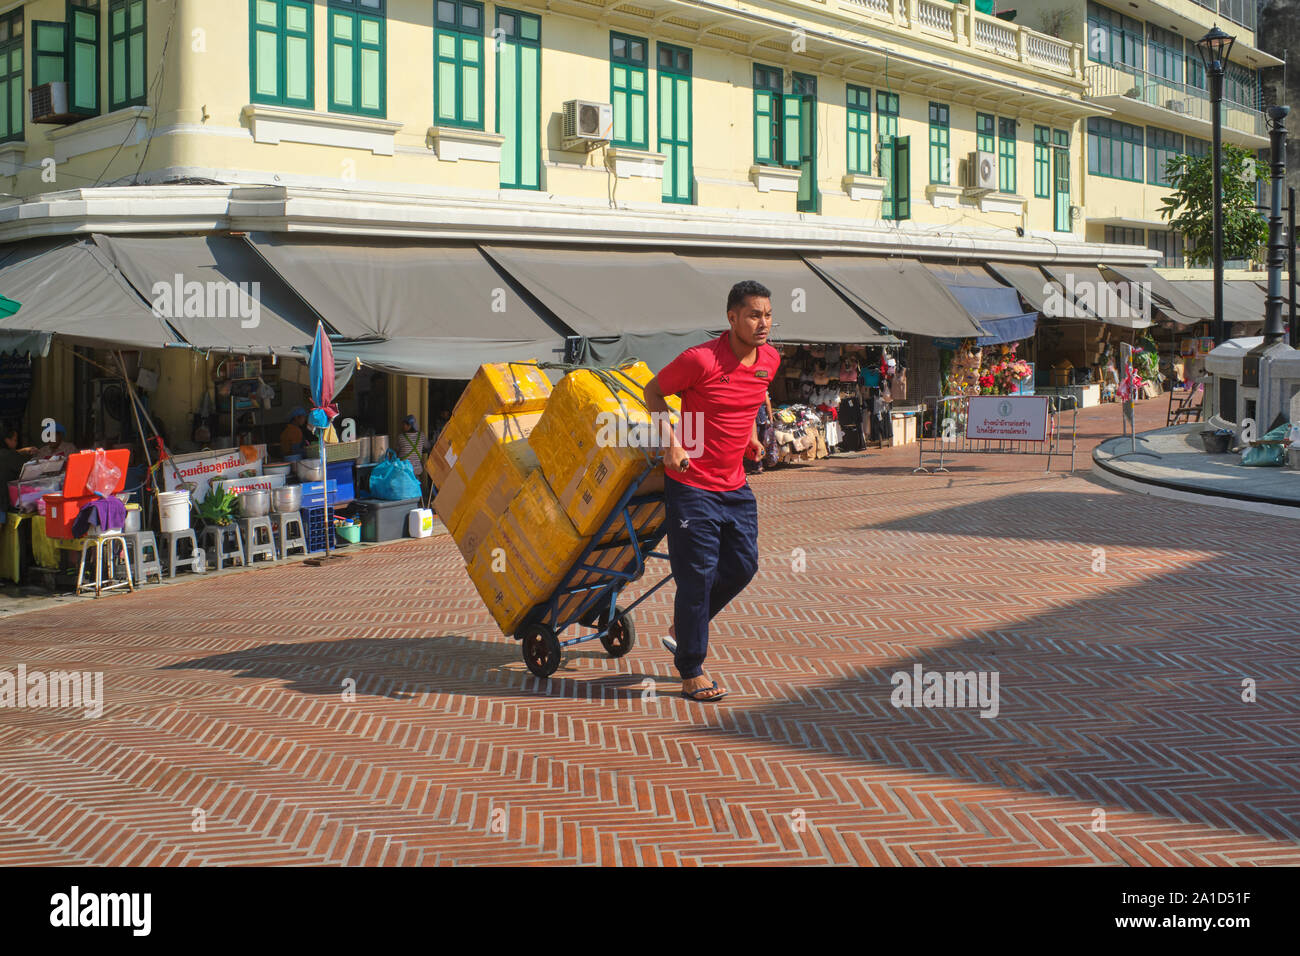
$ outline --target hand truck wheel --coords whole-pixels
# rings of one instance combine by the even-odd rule
[[[605,631],[600,638],[601,643],[611,657],[617,658],[626,655],[635,645],[635,627],[631,613],[625,611],[620,607],[615,607],[615,621],[610,625],[608,611],[602,612],[599,619],[600,630]]]
[[[555,632],[545,625],[537,624],[526,627],[520,635],[523,659],[530,671],[539,678],[547,678],[555,672],[561,662],[561,648]]]

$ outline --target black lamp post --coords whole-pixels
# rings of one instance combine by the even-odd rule
[[[1210,80],[1212,115],[1213,215],[1214,317],[1211,333],[1216,346],[1222,342],[1224,333],[1223,310],[1223,270],[1222,174],[1221,111],[1224,77],[1227,60],[1235,38],[1226,34],[1215,25],[1196,45]]]

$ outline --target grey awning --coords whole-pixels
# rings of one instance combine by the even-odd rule
[[[1020,263],[989,262],[987,267],[996,275],[1012,286],[1031,308],[1041,313],[1045,313],[1048,295],[1049,281],[1037,266]]]
[[[996,336],[999,342],[1014,341],[1033,336],[1037,316],[1036,312],[1025,313],[1015,289],[1003,283],[979,267],[941,263],[925,263],[926,267],[945,287],[978,325],[991,335],[980,338],[985,339],[994,335],[993,324],[1000,326]],[[990,340],[986,341],[976,340],[981,344],[998,344]]]
[[[1212,318],[1212,310],[1206,310],[1202,304],[1183,293],[1166,278],[1148,266],[1120,265],[1105,265],[1105,267],[1119,276],[1125,281],[1142,284],[1148,284],[1151,291],[1157,300],[1157,305],[1166,304],[1177,314],[1192,322]]]
[[[1098,319],[1109,324],[1131,329],[1144,328],[1151,325],[1150,316],[1143,314],[1139,304],[1129,305],[1121,297],[1128,294],[1128,287],[1107,281],[1097,266],[1052,263],[1044,265],[1042,270],[1062,285],[1062,295],[1067,304],[1091,313]],[[1051,316],[1054,310],[1050,308],[1044,313]]]
[[[889,330],[935,337],[967,338],[980,336],[983,332],[947,290],[919,261],[914,259],[852,256],[813,256],[805,260],[855,305]]]
[[[239,236],[110,237],[96,234],[92,239],[145,301],[159,306],[163,314],[188,343],[197,348],[248,354],[290,353],[297,349],[310,349],[318,317]]]
[[[40,355],[48,354],[51,336],[57,335],[73,343],[128,348],[161,348],[180,341],[174,330],[156,315],[90,240],[23,242],[0,250],[0,293],[23,304],[19,312],[0,321],[0,351],[17,351]]]
[[[722,328],[726,328],[725,305],[729,291],[736,282],[751,279],[759,282],[770,290],[773,315],[772,340],[779,343],[815,344],[885,344],[897,341],[851,304],[800,257],[758,253],[720,255],[702,251],[678,252],[678,257],[704,279],[708,289],[706,301],[722,316]]]
[[[612,337],[583,337],[576,361],[580,364],[596,367],[619,366],[634,359],[644,361],[655,374],[688,348],[713,340],[719,334],[713,331],[696,330],[682,332],[628,333]]]
[[[494,246],[482,246],[484,252],[580,337],[615,337],[628,333],[720,331],[728,327],[725,311],[726,289],[718,296],[711,283],[670,251],[613,249],[584,246]]]
[[[363,364],[386,371],[429,378],[468,379],[483,364],[535,358],[546,362],[562,358],[566,328],[554,326],[520,295],[478,247],[469,245],[283,236],[258,233],[249,238],[253,248],[348,341],[334,342],[335,355],[359,358]]]
[[[1224,281],[1224,322],[1243,323],[1263,322],[1266,302],[1265,293],[1253,281]],[[1212,315],[1214,298],[1214,280],[1170,280],[1176,289],[1198,302]]]

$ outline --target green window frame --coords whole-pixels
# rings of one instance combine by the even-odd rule
[[[250,102],[314,110],[314,0],[250,0]]]
[[[1166,174],[1166,165],[1168,161],[1184,152],[1184,138],[1182,134],[1154,127],[1147,127],[1147,183],[1156,185],[1169,186],[1170,182]]]
[[[882,204],[882,219],[897,221],[910,219],[910,137],[891,135],[887,144],[882,145],[882,157],[887,157],[888,174],[885,197]]]
[[[847,83],[846,98],[847,150],[846,163],[847,173],[871,176],[873,171],[871,144],[871,115],[872,95],[870,89]]]
[[[782,69],[775,67],[770,67],[755,63],[753,69],[754,125],[754,161],[756,165],[783,165],[782,135],[783,117]]]
[[[24,19],[22,7],[0,17],[0,142],[20,141],[24,139]]]
[[[1184,39],[1177,34],[1153,24],[1148,24],[1147,50],[1148,72],[1156,76],[1182,85],[1184,77]]]
[[[613,105],[613,126],[612,145],[643,150],[648,149],[648,41],[644,38],[616,32],[610,32],[610,71],[611,101]]]
[[[1086,6],[1086,37],[1087,55],[1090,60],[1130,71],[1143,69],[1144,28],[1142,22],[1089,0]]]
[[[695,201],[693,171],[693,55],[690,49],[660,42],[656,47],[657,79],[658,141],[657,150],[666,155],[661,196],[664,203],[691,204]]]
[[[541,190],[541,39],[541,20],[539,16],[499,5],[495,10],[496,82],[496,131],[504,136],[500,165],[500,187],[505,188]]]
[[[386,0],[330,0],[327,10],[328,24],[328,109],[333,112],[370,116],[382,118],[386,116]]]
[[[1073,232],[1073,226],[1070,210],[1070,131],[1056,128],[1053,132],[1054,198],[1054,230],[1060,232]]]
[[[33,73],[32,86],[37,87],[52,82],[63,81],[66,77],[66,24],[58,21],[37,21],[32,22],[31,32]]]
[[[878,157],[877,164],[878,175],[888,180],[892,180],[892,167],[888,166],[892,159],[892,153],[886,153],[886,147],[892,143],[898,132],[899,100],[898,94],[877,90],[876,99],[877,152]]]
[[[1034,198],[1051,198],[1051,132],[1049,127],[1034,125],[1034,149],[1033,153],[1034,173]]]
[[[66,11],[66,59],[69,111],[84,116],[98,115],[101,111],[100,70],[101,20],[98,0],[68,0]]]
[[[976,113],[976,151],[996,153],[995,118],[992,114]]]
[[[484,47],[485,25],[483,4],[469,0],[435,0],[434,73],[434,112],[436,125],[483,130],[484,126]]]
[[[796,209],[803,212],[818,212],[820,208],[820,195],[817,185],[817,132],[816,125],[817,81],[816,76],[794,72],[792,76],[791,93],[785,97],[785,115],[788,123],[793,121],[793,127],[787,126],[785,133],[787,155],[793,150],[793,160],[801,171],[797,194]]]
[[[1104,243],[1139,246],[1145,246],[1146,240],[1144,230],[1130,227],[1119,227],[1108,225],[1104,227],[1103,238]]]
[[[950,111],[947,105],[934,102],[929,102],[929,183],[934,184],[950,184]]]
[[[147,0],[111,0],[108,13],[109,27],[109,111],[135,105],[144,105],[147,100],[146,77],[147,49]]]
[[[1184,149],[1186,154],[1190,156],[1196,157],[1208,155],[1211,152],[1212,144],[1210,140],[1201,139],[1188,135],[1184,137]]]
[[[1015,194],[1017,190],[1017,151],[1016,132],[1018,124],[1014,118],[999,117],[998,122],[998,152],[999,192]]]
[[[1088,158],[1088,174],[1134,182],[1143,182],[1145,169],[1143,154],[1144,146],[1144,131],[1142,127],[1099,117],[1089,117],[1087,126]]]

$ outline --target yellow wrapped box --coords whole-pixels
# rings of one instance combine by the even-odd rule
[[[506,550],[498,534],[494,531],[484,541],[467,566],[470,577],[485,605],[504,634],[512,635],[523,617],[533,605],[520,592],[520,586],[508,559]]]
[[[484,418],[504,414],[518,415],[542,411],[551,392],[550,380],[534,362],[501,363],[481,366],[457,402],[447,425],[429,456],[426,466],[435,485],[440,487],[465,450],[468,442]]]
[[[592,535],[630,485],[652,459],[660,457],[660,448],[640,447],[650,435],[650,417],[644,405],[643,387],[652,375],[644,362],[623,369],[600,374],[585,369],[569,373],[555,388],[529,441],[559,502],[581,536]],[[673,397],[668,402],[675,412],[681,405]]]
[[[471,519],[485,517],[494,519],[501,515],[519,492],[528,476],[540,467],[527,441],[520,440],[491,446],[489,452],[472,475],[468,475],[459,465],[453,469],[434,501],[435,510],[458,543]]]
[[[510,504],[500,523],[499,531],[507,549],[509,561],[522,563],[516,578],[525,585],[525,596],[538,603],[550,595],[559,584],[585,546],[586,540],[573,526],[540,471],[535,471],[527,477],[520,492]]]

